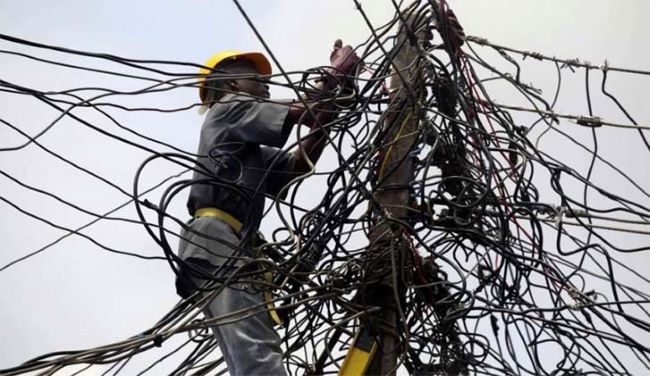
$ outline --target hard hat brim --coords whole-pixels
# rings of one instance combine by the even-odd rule
[[[272,68],[270,63],[264,54],[257,52],[247,52],[235,57],[238,58],[246,59],[252,62],[259,73],[263,75],[270,75],[272,72]]]

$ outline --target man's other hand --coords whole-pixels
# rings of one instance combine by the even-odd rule
[[[353,70],[356,69],[361,60],[359,57],[350,45],[343,45],[342,39],[337,39],[334,43],[333,49],[330,55],[330,64],[332,68],[330,72],[338,81],[338,83],[345,85],[350,79],[349,75],[354,74]]]

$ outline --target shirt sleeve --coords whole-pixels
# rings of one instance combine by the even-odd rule
[[[265,166],[270,170],[267,177],[267,182],[266,193],[280,199],[285,199],[288,190],[284,190],[280,195],[280,191],[292,180],[299,175],[295,170],[295,158],[292,153],[287,152],[283,150],[271,147],[261,147],[262,154],[264,159]]]
[[[290,132],[291,127],[284,125],[287,114],[289,110],[289,106],[281,104],[257,101],[243,96],[234,96],[230,102],[220,104],[218,110],[214,114],[216,123],[227,127],[229,135],[233,138],[243,142],[276,147],[281,148],[286,142]]]

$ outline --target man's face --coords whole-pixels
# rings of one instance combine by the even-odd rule
[[[237,91],[249,94],[255,97],[270,98],[269,86],[264,79],[258,77],[244,78],[232,80],[235,87],[233,88]],[[238,65],[236,72],[237,74],[246,75],[258,75],[257,71],[252,63],[245,61]]]

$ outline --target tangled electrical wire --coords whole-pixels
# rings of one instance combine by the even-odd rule
[[[293,179],[285,199],[274,199],[271,207],[283,223],[257,247],[268,256],[247,260],[247,266],[258,264],[275,275],[268,286],[283,322],[277,329],[282,338],[286,366],[291,375],[337,374],[360,328],[371,328],[375,341],[391,337],[393,346],[378,346],[376,357],[396,356],[396,365],[415,375],[633,375],[629,362],[634,359],[637,369],[650,369],[648,279],[616,255],[648,251],[650,209],[642,202],[591,181],[595,166],[605,166],[645,200],[650,196],[642,185],[598,153],[597,134],[603,128],[637,132],[648,153],[647,127],[640,126],[607,87],[608,74],[619,69],[565,60],[495,45],[482,38],[466,37],[463,50],[451,39],[446,2],[416,1],[406,8],[392,1],[397,15],[385,25],[374,26],[356,0],[357,9],[369,28],[370,37],[355,49],[365,62],[352,92],[340,89],[325,100],[341,99],[338,118],[322,126],[329,128],[328,146],[336,155],[336,166]],[[143,191],[138,178],[153,162],[163,160],[178,166],[184,172],[206,168],[195,164],[196,156],[121,126],[106,109],[153,111],[183,111],[188,107],[173,109],[130,108],[110,101],[112,95],[135,95],[195,86],[196,75],[162,70],[158,66],[195,69],[200,66],[186,63],[136,60],[53,47],[2,35],[4,41],[113,61],[166,79],[107,71],[101,73],[153,82],[149,87],[128,93],[105,89],[102,94],[86,99],[80,91],[42,92],[0,80],[1,91],[32,96],[101,134],[151,154],[138,170],[131,193],[83,167],[68,162],[123,193],[138,209],[139,219],[118,218],[77,208],[96,217],[142,224],[164,252],[164,256],[145,256],[104,245],[75,229],[62,228],[73,234],[86,237],[105,250],[142,258],[167,260],[175,273],[183,263],[174,252],[177,230],[185,221],[171,214],[168,206],[197,181],[174,176]],[[225,374],[227,370],[208,328],[242,318],[269,307],[259,307],[204,321],[198,308],[225,287],[256,275],[244,266],[192,300],[181,301],[155,325],[128,340],[92,349],[47,354],[0,372],[11,376],[36,370],[49,375],[71,365],[104,366],[103,374],[157,374],[166,358],[180,359],[167,374]],[[586,115],[560,114],[555,109],[565,69],[585,74]],[[555,96],[549,102],[534,85],[521,82],[524,69],[515,54],[554,64],[558,76]],[[595,117],[591,102],[590,71],[602,71],[601,90],[632,124],[622,124]],[[587,174],[539,146],[540,140],[553,133],[590,155]],[[91,107],[126,130],[158,147],[152,147],[112,134],[73,114],[77,107]],[[269,82],[292,89],[298,95],[309,94],[322,69],[288,73],[281,69]],[[299,198],[303,182],[311,176],[326,179],[327,188],[314,206],[304,207]],[[487,85],[505,83],[528,105],[498,103],[491,99]],[[134,359],[160,346],[167,352],[144,366],[131,367]],[[565,125],[572,124],[593,136],[594,148],[579,142]],[[56,122],[32,137],[1,118],[1,122],[43,149],[38,141]],[[620,247],[612,234],[635,233],[639,245]],[[505,69],[488,62],[480,48],[495,50]],[[142,197],[161,185],[167,187],[157,203]],[[396,60],[405,47],[414,52],[413,59],[400,66]],[[209,183],[237,191],[236,184],[216,177]],[[30,190],[49,195],[1,171],[3,175]],[[393,184],[391,178],[402,173],[410,177],[401,184]],[[400,81],[398,89],[385,86],[388,79]],[[384,197],[404,198],[386,206]],[[258,33],[242,7],[235,1],[253,30]],[[30,216],[38,217],[1,198],[4,202]],[[384,311],[393,311],[394,317],[387,320]],[[647,71],[627,72],[647,77]]]

